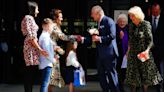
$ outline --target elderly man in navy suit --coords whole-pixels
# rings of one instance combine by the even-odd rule
[[[116,59],[118,56],[118,51],[116,41],[116,31],[115,22],[111,18],[104,15],[104,12],[102,8],[98,5],[97,5],[93,7],[92,6],[91,15],[91,16],[94,20],[98,22],[98,25],[99,35],[93,35],[92,38],[85,37],[81,37],[77,40],[82,39],[79,41],[81,41],[85,44],[92,43],[90,42],[95,42],[96,44],[97,54],[96,58],[97,62],[97,67],[100,80],[100,84],[103,91],[104,92],[109,92],[110,89],[110,92],[120,92],[118,85],[118,79],[116,69]]]

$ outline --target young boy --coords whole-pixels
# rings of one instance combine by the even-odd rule
[[[54,58],[54,57],[56,53],[53,51],[57,48],[60,48],[53,42],[52,41],[50,37],[50,34],[53,29],[53,23],[51,19],[47,18],[45,18],[42,23],[42,26],[43,30],[39,38],[39,44],[41,47],[43,49],[48,52],[49,57],[48,55],[48,57],[44,57],[43,55],[40,55],[40,60],[39,69],[43,70],[42,71],[42,80],[41,85],[40,92],[48,92],[48,87],[50,79],[52,69],[53,65],[53,64],[57,63],[57,59]]]

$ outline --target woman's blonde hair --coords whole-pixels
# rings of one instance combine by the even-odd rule
[[[139,20],[144,20],[145,16],[142,10],[139,6],[133,6],[135,7],[131,7],[128,12],[128,14],[134,14],[136,18],[141,19]]]

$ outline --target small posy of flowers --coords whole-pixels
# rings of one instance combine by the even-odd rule
[[[89,35],[99,35],[99,33],[98,29],[94,28],[92,28],[87,31],[91,34]]]

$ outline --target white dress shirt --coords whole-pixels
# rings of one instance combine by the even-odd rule
[[[155,20],[156,24],[156,28],[158,26],[158,22],[159,22],[160,15],[159,15],[158,16],[157,15]],[[154,26],[154,17],[156,16],[152,16],[152,23]]]

